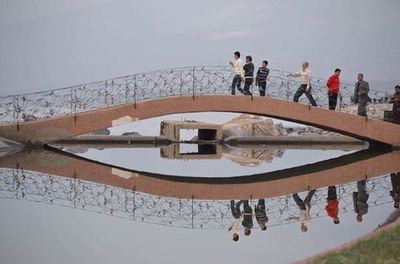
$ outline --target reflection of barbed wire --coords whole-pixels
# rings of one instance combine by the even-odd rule
[[[177,227],[199,229],[225,229],[234,221],[230,209],[230,202],[226,200],[212,200],[178,199],[157,196],[95,183],[74,179],[55,176],[43,173],[26,171],[15,169],[0,169],[0,198],[18,199],[44,203],[55,205],[75,208],[143,222]],[[288,223],[287,218],[298,215],[299,210],[291,195],[282,196],[266,199],[267,214],[269,218],[269,226],[275,226]],[[368,202],[370,207],[386,204],[392,202],[389,192],[391,188],[390,176],[383,176],[369,180],[367,185],[370,195]],[[337,185],[340,210],[340,214],[353,211],[352,193],[356,190],[356,183]],[[326,188],[320,188],[314,195],[311,204],[311,219],[327,215],[325,211],[327,192]],[[254,207],[258,200],[254,200],[249,203]]]
[[[131,75],[103,81],[48,91],[0,97],[0,123],[15,123],[79,113],[94,109],[128,103],[134,103],[146,100],[175,96],[190,96],[216,94],[229,94],[229,89],[233,76],[231,68],[223,66],[198,66],[192,67],[175,68]],[[298,81],[288,76],[288,72],[277,70],[271,70],[267,86],[267,96],[291,100],[298,85]],[[312,78],[312,92],[319,106],[327,106],[328,99],[325,85],[326,81],[319,78]],[[342,84],[339,102],[339,110],[348,105],[355,86]],[[370,96],[377,98],[383,97],[384,93],[378,91],[370,90]]]

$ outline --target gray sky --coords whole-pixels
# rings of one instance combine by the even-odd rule
[[[364,72],[367,80],[398,80],[400,71],[400,37],[398,33],[400,1],[394,0],[377,1],[373,0],[301,1],[290,0],[286,1],[255,0],[243,1],[230,0],[214,1],[195,1],[173,0],[168,1],[88,0],[84,1],[72,0],[0,0],[0,95],[51,89],[110,78],[133,73],[170,67],[196,65],[226,65],[233,51],[239,50],[244,54],[252,54],[257,66],[262,59],[269,59],[271,68],[295,71],[303,60],[309,60],[315,76],[328,77],[336,66],[342,68],[342,79],[353,81],[357,72]]]

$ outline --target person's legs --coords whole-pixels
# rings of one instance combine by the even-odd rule
[[[264,82],[260,83],[258,83],[260,96],[265,96],[266,87],[266,83]]]
[[[310,86],[308,93],[306,90],[305,93],[310,102],[312,106],[317,106],[317,105],[311,93],[311,88]]]
[[[306,204],[309,204],[310,203],[312,198],[316,191],[315,188],[314,190],[310,190],[308,193],[308,194],[304,200],[305,205]]]
[[[237,87],[239,91],[241,90],[240,87],[241,83],[241,79],[240,75],[235,75],[233,78],[231,88],[231,94],[234,95],[235,95],[235,91]]]
[[[294,195],[293,193],[293,198],[296,204],[299,208],[305,210],[305,208],[306,210],[305,205],[303,201],[298,195],[296,192]]]
[[[333,93],[328,93],[328,97],[329,107],[330,110],[335,110],[337,105],[337,99],[338,95]]]
[[[363,116],[367,116],[366,109],[367,101],[362,100],[364,101],[359,101],[358,106],[358,115]]]
[[[245,81],[244,90],[244,94],[247,95],[251,95],[250,88],[251,84],[252,86],[253,79],[251,78],[246,78]]]
[[[335,186],[329,186],[328,189],[328,196],[327,200],[335,200],[337,199],[337,195],[336,188]]]
[[[294,102],[298,102],[298,101],[300,97],[305,91],[305,86],[303,85],[301,85],[297,90],[295,93],[293,100]]]
[[[258,202],[258,206],[260,209],[265,210],[265,200],[263,199],[259,199]]]
[[[233,217],[237,219],[238,218],[240,217],[240,210],[239,205],[240,207],[240,200],[235,206],[235,201],[233,200],[230,201],[231,212]]]

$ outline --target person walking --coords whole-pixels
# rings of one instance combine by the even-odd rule
[[[239,239],[239,235],[238,231],[239,227],[239,224],[243,217],[243,213],[240,209],[240,205],[244,202],[242,201],[238,201],[236,204],[234,200],[231,200],[230,203],[231,213],[235,220],[233,224],[227,230],[232,232],[232,237],[233,241],[238,241]]]
[[[242,225],[244,228],[244,234],[247,236],[249,236],[251,232],[251,228],[253,227],[253,214],[252,209],[249,204],[249,201],[247,200],[243,200],[243,206],[244,210],[243,217]]]
[[[262,230],[265,231],[267,228],[268,216],[267,218],[266,212],[265,199],[259,199],[258,202],[258,204],[254,206],[255,215],[257,222]]]
[[[328,215],[328,216],[332,218],[334,223],[337,224],[341,223],[340,222],[338,215],[339,209],[338,203],[339,205],[339,203],[337,199],[337,194],[336,187],[334,186],[330,186],[328,187],[327,204],[325,208]]]
[[[369,101],[369,95],[368,97],[369,87],[369,83],[364,80],[364,76],[363,73],[359,73],[357,76],[358,81],[357,81],[355,85],[354,98],[354,102],[359,105],[358,106],[358,115],[363,116],[367,116],[366,106]]]
[[[307,225],[310,218],[310,216],[311,200],[316,191],[315,189],[309,191],[308,194],[304,200],[304,201],[299,197],[298,193],[293,194],[293,198],[300,210],[300,212],[298,217],[289,217],[288,220],[296,220],[300,221],[300,228],[302,232],[306,232],[309,230],[308,229]]]
[[[234,75],[232,82],[231,89],[231,94],[234,95],[235,95],[236,87],[240,92],[244,92],[243,91],[241,88],[242,71],[242,67],[243,63],[239,56],[241,56],[239,51],[235,51],[234,54],[234,61],[231,61],[229,62],[232,68]]]
[[[394,202],[394,208],[399,209],[400,199],[400,172],[396,172],[398,173],[391,173],[390,176],[391,176],[392,190],[390,191],[390,195],[392,198]]]
[[[393,103],[392,113],[393,117],[392,122],[398,124],[400,124],[400,85],[396,85],[395,88],[395,92],[392,97],[391,97],[389,102],[392,103]]]
[[[252,93],[250,91],[250,87],[253,83],[254,69],[254,65],[252,62],[252,58],[249,54],[247,57],[246,55],[246,63],[243,67],[244,75],[244,90],[243,94],[246,95],[252,95]]]
[[[369,196],[368,192],[366,190],[366,180],[362,180],[357,182],[357,192],[353,192],[353,199],[354,211],[356,214],[356,218],[358,222],[362,222],[363,218],[363,214],[364,215],[368,213],[368,203],[367,203]]]
[[[335,110],[337,105],[337,101],[339,92],[340,80],[339,78],[341,71],[338,67],[336,70],[335,68],[334,74],[330,76],[326,84],[327,88],[328,96],[329,109],[331,110]]]
[[[305,93],[310,102],[312,106],[317,106],[317,105],[311,93],[311,72],[309,68],[309,63],[305,61],[302,65],[302,67],[301,71],[293,73],[289,73],[289,76],[296,77],[300,77],[301,81],[301,85],[300,86],[297,90],[294,96],[293,100],[294,102],[298,102],[299,98]]]
[[[267,83],[267,79],[270,71],[267,67],[268,66],[268,62],[267,60],[263,60],[262,63],[261,67],[259,67],[256,75],[256,86],[258,86],[260,96],[265,96],[266,87]]]

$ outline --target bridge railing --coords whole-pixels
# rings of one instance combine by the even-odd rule
[[[91,110],[128,103],[134,103],[147,100],[176,96],[186,96],[230,94],[230,88],[233,75],[230,67],[220,66],[195,66],[189,67],[175,68],[135,74],[103,81],[96,82],[65,88],[33,93],[0,97],[0,123],[5,124],[16,123],[80,113]],[[272,97],[291,100],[299,85],[299,80],[288,76],[288,72],[277,70],[271,70],[268,80],[266,95]],[[311,82],[313,96],[320,107],[327,107],[328,101],[325,84],[326,80],[313,77]],[[342,83],[338,110],[351,112],[350,101],[355,86]],[[379,98],[385,96],[382,92],[371,90],[369,96]],[[254,95],[258,96],[257,88],[253,84],[252,89]],[[369,116],[380,118],[377,114],[369,110]],[[308,104],[306,98],[301,98],[300,102]]]
[[[61,177],[48,174],[17,169],[0,169],[0,198],[32,201],[52,205],[68,207],[148,223],[185,228],[198,229],[227,229],[235,220],[231,213],[229,200],[214,200],[180,199],[158,196],[81,180]],[[268,226],[276,226],[290,223],[289,217],[299,215],[299,209],[291,194],[266,199],[266,212],[269,219]],[[367,181],[367,189],[369,193],[368,206],[373,207],[393,203],[392,198],[389,193],[392,188],[390,176],[381,176]],[[336,185],[339,203],[339,216],[345,213],[354,213],[353,200],[353,192],[358,190],[355,182],[346,184]],[[327,217],[325,209],[327,201],[327,188],[321,188],[316,191],[311,201],[311,220],[321,217]],[[250,204],[253,209],[258,200],[250,200]],[[299,193],[303,200],[307,193]],[[253,226],[257,229],[257,223]]]

